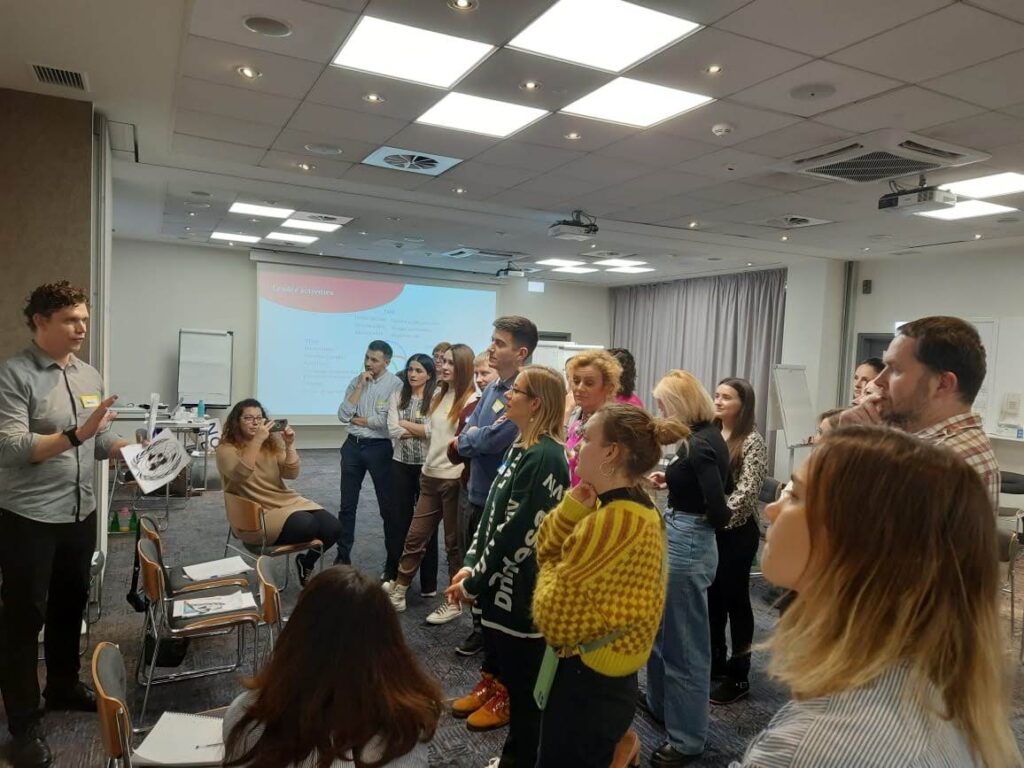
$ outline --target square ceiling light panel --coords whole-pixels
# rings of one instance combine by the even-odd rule
[[[341,228],[342,224],[337,224],[303,220],[295,219],[289,219],[282,222],[281,226],[287,228],[321,232],[334,232]]]
[[[977,200],[965,200],[945,209],[916,213],[915,215],[944,220],[956,220],[987,216],[996,214],[1016,211],[1018,209]]]
[[[958,195],[973,198],[986,198],[1017,193],[1024,191],[1024,175],[1017,173],[1007,172],[941,185],[941,189],[951,191]]]
[[[229,212],[234,213],[260,217],[285,219],[290,217],[295,213],[294,209],[281,208],[273,206],[236,202],[229,207]]]
[[[619,73],[636,63],[665,48],[701,27],[698,23],[619,0],[560,0],[556,4],[514,38],[508,45],[512,48],[597,69]]]
[[[364,15],[334,58],[333,65],[442,88],[449,88],[495,49],[491,45]]]
[[[542,109],[453,92],[448,94],[415,121],[419,123],[504,138],[531,124],[550,113]]]
[[[646,128],[683,113],[715,101],[711,97],[628,78],[619,77],[565,107],[563,113],[621,124]]]

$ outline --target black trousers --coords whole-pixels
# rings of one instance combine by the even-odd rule
[[[392,464],[395,487],[394,495],[395,499],[394,512],[390,520],[385,520],[385,540],[386,560],[383,573],[386,580],[395,580],[398,575],[399,562],[403,553],[405,542],[419,496],[422,465],[402,463],[396,460]],[[425,553],[419,568],[419,577],[421,592],[433,592],[437,590],[438,557],[438,532],[436,528],[426,547]]]
[[[341,525],[337,518],[323,509],[308,511],[295,511],[287,517],[280,533],[274,544],[287,544],[303,542],[318,538],[323,544],[324,552],[336,544],[341,532]],[[311,550],[301,556],[306,567],[310,568],[316,563],[320,555],[316,550]]]
[[[509,635],[503,632],[485,627],[484,632],[493,643],[501,681],[508,689],[510,709],[509,729],[502,751],[499,768],[535,768],[540,740],[542,713],[534,701],[533,692],[546,645],[543,638],[522,638]]]
[[[338,541],[335,563],[351,564],[351,551],[354,541],[356,513],[362,484],[367,472],[371,474],[382,520],[387,520],[393,513],[393,486],[392,465],[393,447],[390,439],[359,438],[349,435],[341,449],[340,504],[338,518],[341,524],[341,534]]]
[[[37,669],[38,632],[45,626],[46,692],[65,693],[78,683],[80,666],[79,651],[81,625],[89,594],[90,566],[96,543],[96,515],[91,513],[80,521],[56,524],[37,522],[5,510],[0,510],[0,571],[2,575],[0,622],[0,686],[8,719],[8,728],[13,735],[19,735],[42,716]]]
[[[542,721],[541,742],[537,768],[562,768],[567,765],[576,768],[606,768],[611,764],[617,744],[628,729],[635,714],[638,686],[636,673],[621,677],[610,677],[596,672],[585,665],[579,656],[560,660]]]
[[[756,520],[752,516],[746,523],[733,529],[720,530],[716,534],[719,557],[716,576],[708,591],[708,605],[713,666],[722,671],[731,679],[738,682],[747,682],[750,666],[750,653],[754,629],[754,618],[750,600],[749,583],[750,571],[760,538]],[[731,631],[732,655],[728,657],[726,642],[726,624]]]

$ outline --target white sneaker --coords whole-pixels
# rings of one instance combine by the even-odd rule
[[[393,586],[395,582],[390,580],[386,580],[381,583],[381,587],[386,594],[390,594],[392,592]]]
[[[424,598],[431,598],[437,596],[437,590],[431,591],[421,591],[420,596]]]
[[[500,757],[494,757],[496,758],[491,758],[484,768],[497,768],[500,764]]]
[[[397,613],[406,611],[406,595],[407,587],[397,583],[393,583],[391,590],[388,592],[388,596]]]
[[[446,601],[441,604],[430,614],[425,618],[428,624],[438,625],[446,623],[459,617],[462,611],[461,605],[450,603]]]

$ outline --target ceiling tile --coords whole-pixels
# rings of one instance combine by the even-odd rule
[[[652,223],[688,217],[688,221],[683,226],[688,228],[689,220],[697,220],[699,214],[718,206],[718,203],[711,203],[682,195],[678,195],[651,201],[645,204],[610,212],[607,216],[617,221]]]
[[[909,82],[918,82],[970,66],[1024,47],[1024,26],[966,5],[958,3],[829,56],[835,61]]]
[[[176,105],[181,109],[199,112],[205,112],[266,125],[281,126],[287,121],[299,104],[299,100],[182,77],[179,81],[176,96]]]
[[[853,135],[848,131],[825,125],[809,120],[805,120],[795,124],[738,144],[735,148],[758,154],[780,158],[836,142]]]
[[[476,160],[469,160],[459,164],[444,174],[444,178],[474,188],[481,185],[492,187],[497,191],[516,186],[531,178],[537,176],[539,172],[515,167],[489,164]]]
[[[430,182],[433,177],[417,173],[382,168],[359,164],[355,164],[343,177],[345,181],[350,181],[382,187],[390,187],[408,190],[416,189]]]
[[[339,9],[356,13],[360,13],[367,4],[368,0],[314,0],[319,3]]]
[[[621,139],[638,133],[638,128],[562,114],[551,114],[526,128],[515,137],[521,141],[575,151],[591,152]],[[564,137],[574,132],[580,135],[580,139],[572,140]]]
[[[1024,118],[1024,103],[1018,104],[1003,108],[1001,111],[1007,114],[1018,117]]]
[[[293,130],[283,130],[274,142],[271,149],[295,155],[302,155],[306,159],[322,157],[327,160],[345,162],[359,162],[379,147],[378,144],[351,139],[334,137],[321,133],[315,133]],[[342,150],[340,155],[325,156],[311,152],[304,147],[308,144],[326,144],[333,145]]]
[[[634,161],[661,168],[672,167],[689,159],[713,152],[716,148],[704,142],[687,140],[659,130],[647,130],[608,145],[599,150],[597,154]]]
[[[380,145],[386,144],[389,138],[407,125],[407,121],[305,102],[301,105],[288,123],[288,128],[344,138],[350,138]]]
[[[614,74],[600,71],[520,51],[505,48],[496,52],[463,78],[454,89],[459,92],[554,111],[562,108],[614,79]],[[518,87],[526,80],[540,81],[542,87],[530,93]]]
[[[331,60],[358,18],[356,14],[301,0],[197,0],[194,5],[189,31],[193,34],[294,57],[325,63]],[[248,16],[265,16],[290,24],[293,33],[285,37],[270,37],[251,32],[242,23]]]
[[[244,47],[189,34],[182,52],[181,61],[181,74],[185,76],[251,90],[301,99],[315,82],[323,68],[322,64],[303,59],[285,56],[249,47]],[[236,70],[243,65],[254,67],[262,73],[258,79],[250,80],[240,76]]]
[[[709,143],[719,147],[727,147],[797,122],[797,119],[789,115],[754,109],[727,101],[719,101],[693,110],[659,125],[659,129],[665,132]],[[712,127],[723,122],[732,126],[731,132],[722,136],[715,136],[712,132]]]
[[[635,4],[656,10],[703,24],[709,24],[722,18],[751,1],[748,0],[686,0],[630,0]]]
[[[402,0],[372,0],[367,7],[365,13],[370,16],[476,41],[502,46],[550,6],[553,0],[522,0],[482,3],[480,8],[472,12],[459,12],[449,8],[444,1],[429,2]]]
[[[708,186],[710,179],[678,171],[667,170],[654,172],[614,186],[615,198],[622,201],[621,207],[630,207],[649,203],[667,196],[674,196],[685,192],[694,197],[699,197],[698,193],[690,191]]]
[[[450,178],[450,173],[445,173],[442,177],[434,179],[417,189],[417,192],[433,194],[445,199],[445,204],[457,204],[459,200],[484,200],[508,188],[480,182],[461,184]],[[458,187],[465,191],[459,195],[453,191]]]
[[[409,121],[419,117],[446,95],[444,90],[373,74],[331,66],[326,69],[306,97],[306,101],[378,116],[397,118]],[[384,96],[385,102],[369,103],[363,97],[370,92]]]
[[[563,207],[559,207],[560,198],[555,195],[542,195],[529,191],[522,191],[518,188],[514,188],[497,193],[489,198],[489,202],[495,203],[516,208],[543,210],[554,212],[562,211],[567,212],[573,208],[576,204],[570,204]]]
[[[902,0],[898,4],[887,0],[811,0],[755,0],[717,24],[719,28],[815,56],[821,56],[876,34],[948,4],[952,0]]]
[[[182,154],[252,165],[257,164],[266,150],[237,144],[178,134],[174,134],[172,141],[173,150]]]
[[[773,158],[741,151],[733,148],[717,151],[696,159],[689,160],[675,167],[675,169],[723,181],[733,180],[751,176],[764,170],[777,161]]]
[[[787,192],[793,192],[822,186],[828,182],[821,179],[806,175],[770,171],[749,176],[744,179],[744,183]]]
[[[941,140],[964,145],[973,148],[985,150],[1007,144],[1015,143],[1024,138],[1024,121],[999,112],[987,112],[981,114],[931,127],[919,132],[924,135]]]
[[[629,76],[645,81],[718,98],[728,95],[809,61],[810,57],[713,28],[705,28],[679,42],[630,70]],[[702,70],[713,63],[722,66],[722,72],[711,76]]]
[[[898,81],[885,78],[823,60],[817,60],[733,95],[732,99],[740,102],[777,110],[804,117],[808,117],[849,104],[901,85]],[[789,95],[794,88],[812,84],[828,84],[836,89],[831,96],[802,100]]]
[[[914,86],[908,86],[817,116],[816,120],[858,133],[864,133],[883,128],[897,128],[911,131],[977,114],[984,111],[981,107]]]
[[[475,156],[498,143],[498,138],[413,123],[389,138],[386,143],[391,146],[431,154],[436,154],[463,159]]]
[[[971,4],[1000,15],[1017,20],[1024,23],[1024,5],[1017,0],[970,0]]]
[[[1020,77],[1024,69],[1024,50],[951,73],[922,83],[925,87],[994,109],[1004,107],[1024,100],[1024,78]]]
[[[500,165],[506,165],[540,171],[550,171],[572,160],[582,157],[584,153],[515,141],[506,140],[479,155],[478,159],[484,162]]]
[[[778,195],[777,191],[762,187],[758,187],[738,182],[728,182],[721,184],[700,188],[693,191],[692,196],[698,199],[718,202],[740,204]]]
[[[520,193],[533,194],[544,197],[568,198],[595,190],[607,185],[600,181],[589,181],[562,175],[558,172],[541,175],[516,186],[515,190]]]
[[[311,157],[307,154],[294,154],[270,150],[258,165],[265,167],[288,171],[300,176],[318,176],[330,178],[340,178],[352,167],[354,163],[317,157]],[[310,164],[315,167],[308,171],[297,168],[300,162]]]
[[[271,145],[280,131],[279,127],[263,125],[213,114],[183,110],[177,110],[174,122],[174,129],[177,133],[245,145],[259,147],[265,149]]]
[[[632,161],[627,161],[592,153],[559,167],[558,174],[589,181],[601,181],[608,185],[625,181],[656,170]]]

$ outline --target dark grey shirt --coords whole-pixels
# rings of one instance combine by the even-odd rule
[[[95,509],[93,486],[95,461],[106,459],[119,436],[107,429],[77,448],[72,448],[42,462],[31,463],[32,449],[41,436],[59,433],[73,426],[82,426],[104,397],[102,379],[97,370],[72,355],[65,369],[34,344],[0,364],[0,507],[32,520],[49,523],[67,523],[82,519]]]

